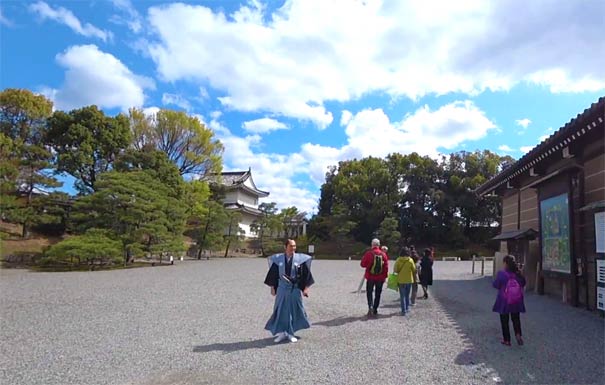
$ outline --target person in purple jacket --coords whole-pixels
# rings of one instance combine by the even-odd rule
[[[493,285],[494,288],[498,289],[498,294],[495,303],[493,307],[493,311],[499,313],[501,323],[503,339],[501,343],[507,346],[511,346],[511,339],[509,325],[509,314],[512,321],[515,334],[518,345],[523,345],[520,317],[520,313],[525,313],[525,308],[523,294],[523,288],[526,284],[526,280],[521,273],[513,256],[508,255],[503,258],[503,270],[499,271]]]

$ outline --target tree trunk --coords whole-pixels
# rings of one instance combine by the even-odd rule
[[[233,218],[231,218],[228,229],[228,233],[227,238],[228,239],[224,256],[224,258],[227,258],[230,245],[231,241],[231,235],[233,222]]]
[[[232,240],[228,239],[225,252],[224,258],[227,258],[230,245],[231,241]]]
[[[202,240],[199,244],[200,249],[199,250],[198,259],[201,259],[201,253],[202,245],[204,245],[209,226],[209,222],[211,222],[208,220],[205,226],[204,232],[203,235]],[[208,254],[207,260],[209,260],[209,256]]]
[[[261,255],[265,256],[264,247],[263,237],[264,233],[264,229],[261,228],[259,232],[259,244],[261,252]]]

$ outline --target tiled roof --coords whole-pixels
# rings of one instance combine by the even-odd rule
[[[222,180],[222,184],[229,186],[243,183],[247,180],[250,175],[250,169],[245,171],[224,172],[220,174]]]
[[[258,196],[263,197],[269,196],[269,192],[258,189],[251,178],[251,170],[250,168],[246,171],[240,171],[224,172],[220,174],[213,174],[210,176],[210,180],[216,183],[220,177],[220,180],[222,185],[226,186],[227,189],[236,188],[242,188],[247,191]],[[250,187],[244,184],[250,177],[250,184],[254,187]]]

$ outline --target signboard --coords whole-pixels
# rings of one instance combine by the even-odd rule
[[[599,259],[597,259],[596,262],[597,284],[605,284],[605,260]]]
[[[543,270],[565,273],[571,273],[569,210],[568,195],[564,194],[540,201],[542,247]]]
[[[597,287],[597,309],[601,310],[605,310],[605,288],[603,287]]]
[[[308,253],[313,254],[314,252],[314,245],[308,245]]]
[[[605,260],[600,259],[595,260],[596,264],[596,297],[597,309],[601,310],[605,310]]]
[[[595,226],[596,251],[598,253],[605,253],[605,212],[599,212],[594,214]]]

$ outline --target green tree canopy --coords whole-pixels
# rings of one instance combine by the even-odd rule
[[[222,158],[223,146],[215,137],[213,131],[200,122],[197,117],[187,115],[186,112],[163,109],[159,111],[152,117],[146,116],[141,109],[131,109],[129,113],[131,128],[133,135],[133,147],[140,148],[150,145],[165,153],[168,157],[178,168],[181,175],[194,174],[203,179],[212,173],[218,173],[222,168]]]
[[[112,238],[106,230],[90,229],[86,233],[66,239],[50,247],[46,252],[42,262],[47,264],[66,263],[71,265],[83,263],[88,263],[91,267],[96,261],[102,264],[113,263],[119,263],[122,258],[122,247],[121,242]]]
[[[2,156],[0,160],[0,170],[2,174],[0,184],[0,193],[4,197],[0,199],[0,207],[8,219],[23,226],[23,237],[27,235],[34,219],[32,204],[35,190],[46,191],[50,188],[61,186],[50,170],[52,157],[48,147],[44,141],[46,122],[52,111],[52,103],[43,96],[34,94],[30,91],[17,89],[6,89],[0,93],[0,152]],[[25,196],[25,204],[19,204],[16,199]]]
[[[145,252],[149,253],[174,252],[183,250],[183,243],[182,236],[186,215],[186,208],[181,201],[173,197],[167,185],[143,171],[120,172],[112,171],[101,174],[97,182],[97,191],[87,196],[80,197],[73,206],[72,222],[75,231],[82,232],[91,228],[105,229],[122,241],[123,248],[127,262],[132,256]]]
[[[404,155],[395,153],[381,159],[371,157],[358,160],[343,161],[328,170],[325,182],[322,186],[318,214],[311,220],[310,233],[326,239],[338,240],[350,233],[357,240],[366,243],[377,233],[390,244],[421,243],[454,243],[459,246],[468,241],[483,243],[487,238],[478,236],[474,228],[491,225],[499,220],[500,204],[497,199],[490,197],[477,198],[473,190],[497,173],[503,163],[512,161],[511,157],[501,157],[488,151],[455,153],[440,160],[414,153]],[[398,232],[401,239],[395,243]]]
[[[126,150],[115,159],[113,170],[122,172],[137,171],[144,171],[152,177],[163,183],[169,190],[170,196],[180,199],[184,197],[186,193],[186,184],[179,172],[178,168],[170,161],[165,153],[149,146],[145,146],[141,150],[129,149]],[[204,202],[202,197],[202,203]]]
[[[15,141],[19,141],[22,143],[40,143],[47,119],[52,114],[52,102],[43,96],[35,94],[28,90],[22,89],[5,89],[0,94],[0,132]]]
[[[66,113],[62,111],[56,111],[49,120],[46,139],[56,154],[56,166],[58,172],[67,172],[76,178],[76,186],[81,193],[89,193],[96,190],[96,182],[100,174],[109,170],[118,155],[129,146],[131,139],[128,118],[121,114],[115,117],[107,116],[95,106],[89,106],[80,109],[76,109]]]

